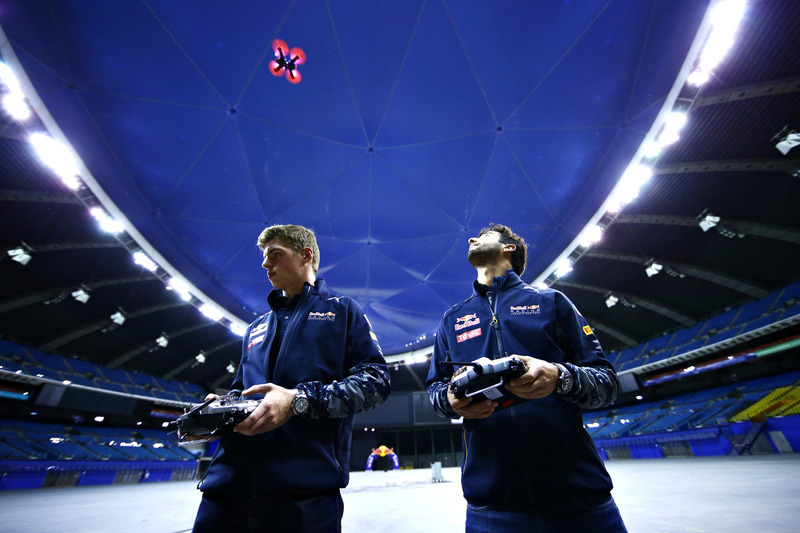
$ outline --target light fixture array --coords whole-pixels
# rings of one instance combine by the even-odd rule
[[[0,62],[0,101],[5,112],[14,120],[24,122],[38,115],[41,130],[32,132],[28,138],[33,150],[44,165],[50,168],[66,187],[75,192],[102,230],[111,234],[131,253],[133,262],[160,279],[168,290],[174,291],[181,299],[195,306],[205,316],[229,328],[234,335],[243,336],[248,324],[220,307],[193,285],[152,248],[109,199],[96,197],[87,185],[93,178],[63,134],[46,111],[45,107],[20,66],[6,37],[0,28],[0,46],[3,56]],[[7,256],[24,266],[32,259],[33,249],[23,243],[20,247],[7,250]],[[88,290],[84,287],[70,293],[77,300],[84,303],[90,298]],[[121,313],[115,313],[111,319],[120,326],[125,319]],[[161,336],[159,340],[158,346],[166,347],[166,336]],[[35,115],[32,109],[45,111]]]
[[[710,75],[719,64],[733,44],[735,34],[746,9],[747,0],[716,0],[711,3],[680,73],[657,118],[636,153],[609,196],[590,221],[564,251],[532,283],[538,287],[547,288],[569,273],[577,262],[589,248],[600,241],[604,232],[624,207],[634,201],[652,176],[655,164],[666,148],[679,141],[682,129],[689,120],[688,111],[699,94],[699,87],[708,80]],[[660,269],[646,264],[648,277],[658,273]],[[610,307],[618,302],[610,303],[608,297],[605,303]]]

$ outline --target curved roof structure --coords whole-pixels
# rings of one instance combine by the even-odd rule
[[[607,0],[480,3],[427,0],[411,2],[201,2],[128,0],[117,2],[5,2],[0,17],[6,39],[2,58],[18,70],[37,115],[29,124],[6,119],[0,146],[3,168],[3,245],[9,249],[26,244],[33,258],[28,266],[3,260],[2,335],[50,351],[170,377],[214,384],[238,358],[239,340],[225,326],[248,322],[266,310],[267,281],[254,240],[266,225],[292,223],[314,228],[321,248],[321,275],[334,290],[355,297],[364,307],[388,355],[429,345],[443,310],[467,296],[474,271],[466,261],[467,240],[490,222],[506,223],[531,243],[525,281],[547,281],[568,294],[594,325],[608,351],[629,346],[787,284],[796,277],[798,221],[789,198],[797,198],[797,153],[780,154],[772,138],[785,127],[798,129],[797,5],[791,1],[751,2],[729,55],[701,90],[684,84],[708,25],[706,0]],[[679,142],[647,161],[654,175],[635,202],[613,213],[608,199],[673,107],[690,115]],[[37,128],[70,143],[79,161],[80,187],[73,193],[32,156],[28,138]],[[305,51],[299,84],[270,73],[275,38]],[[94,205],[127,225],[120,235],[103,234],[86,211]],[[171,275],[191,283],[190,305],[163,288]],[[583,229],[596,223],[606,231],[603,240],[590,248],[576,245]],[[156,261],[160,269],[154,274],[131,262],[130,253],[138,249]],[[196,311],[203,302],[218,308],[224,318],[214,323]],[[571,258],[573,273],[559,277],[552,273],[557,259]],[[697,223],[708,214],[722,218],[712,231],[702,231]],[[84,306],[67,296],[82,286],[92,297]],[[109,326],[109,316],[119,309],[127,317],[124,325]],[[667,267],[658,277],[644,275],[652,261]],[[632,306],[607,307],[604,299],[613,294]],[[153,343],[161,334],[170,340],[168,348]],[[203,366],[194,361],[200,351],[209,357]]]

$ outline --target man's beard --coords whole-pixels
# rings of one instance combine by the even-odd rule
[[[468,255],[468,259],[474,268],[483,267],[498,262],[502,255],[502,243],[485,243],[469,248]]]

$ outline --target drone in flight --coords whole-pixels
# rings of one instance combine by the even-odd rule
[[[277,77],[284,75],[284,71],[286,77],[291,83],[296,84],[300,82],[302,77],[297,67],[306,61],[306,56],[304,51],[300,48],[295,47],[290,49],[284,40],[279,39],[275,39],[272,46],[275,53],[275,59],[269,62],[270,72]]]

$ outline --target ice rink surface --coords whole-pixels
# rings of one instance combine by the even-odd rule
[[[800,530],[800,454],[785,455],[608,461],[607,466],[615,483],[614,496],[631,533],[786,533]],[[0,531],[7,533],[67,532],[174,533],[190,531],[200,497],[195,481],[7,491],[0,491]],[[344,533],[435,533],[463,531],[465,503],[462,498],[457,467],[442,470],[443,482],[432,483],[432,470],[411,470],[359,472],[352,473],[350,486],[342,492],[345,505],[343,528]]]

